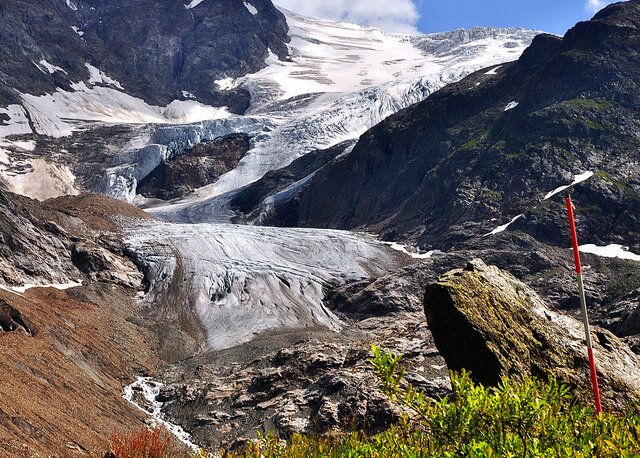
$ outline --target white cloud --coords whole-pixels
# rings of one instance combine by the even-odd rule
[[[330,19],[377,27],[388,32],[399,33],[418,33],[416,26],[419,18],[418,10],[412,0],[396,0],[392,3],[388,0],[274,0],[275,4],[289,10],[308,16]]]
[[[585,5],[587,10],[593,13],[595,13],[600,10],[607,5],[620,0],[587,0],[586,5]]]

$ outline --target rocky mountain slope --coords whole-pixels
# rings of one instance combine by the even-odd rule
[[[508,230],[520,229],[553,246],[565,244],[559,187],[576,183],[573,192],[581,215],[582,243],[622,243],[640,252],[640,240],[636,231],[639,196],[636,162],[639,144],[638,36],[637,27],[640,22],[640,4],[635,1],[608,6],[591,21],[580,23],[563,37],[539,35],[516,63],[492,67],[474,74],[382,122],[362,136],[352,152],[317,172],[295,198],[299,203],[293,217],[283,221],[265,218],[266,223],[323,227],[375,229],[388,238],[410,240],[424,249],[450,250],[468,239],[502,231],[511,220]],[[326,189],[332,189],[332,199],[326,199]]]
[[[139,0],[116,1],[102,0],[44,0],[32,1],[12,0],[3,2],[0,14],[2,41],[0,52],[0,106],[15,104],[26,109],[38,133],[47,133],[37,120],[39,96],[56,93],[60,95],[81,89],[87,102],[122,91],[151,105],[166,106],[175,100],[189,100],[195,97],[205,105],[228,106],[232,112],[241,113],[249,106],[249,94],[245,91],[226,91],[223,84],[215,85],[214,81],[235,78],[260,70],[271,51],[283,59],[287,58],[287,25],[283,16],[268,0],[237,1],[208,0],[204,2],[184,2],[177,0],[150,2]]]
[[[184,426],[171,429],[191,444],[240,446],[258,430],[275,430],[282,434],[336,432],[355,425],[372,432],[389,425],[399,415],[379,392],[365,360],[372,342],[406,355],[409,379],[435,397],[448,391],[447,368],[422,313],[423,289],[440,275],[478,256],[512,273],[557,306],[573,314],[576,307],[573,275],[563,236],[564,216],[560,194],[570,186],[578,205],[579,225],[585,253],[588,299],[593,319],[639,349],[637,220],[637,27],[640,23],[640,1],[612,6],[560,38],[525,30],[480,28],[418,37],[390,35],[369,27],[308,18],[275,8],[268,0],[226,1],[58,0],[34,2],[30,9],[20,0],[1,3],[0,116],[0,180],[3,187],[45,201],[41,202],[0,191],[0,340],[11,349],[2,355],[18,381],[0,379],[0,399],[18,399],[35,386],[40,404],[0,402],[0,444],[17,456],[52,450],[62,456],[105,444],[109,427],[133,427],[142,418]],[[72,195],[90,189],[145,207],[148,212],[97,194]],[[55,391],[57,408],[39,410],[49,390]],[[74,420],[83,403],[96,407]],[[380,242],[376,236],[410,245]],[[6,36],[20,46],[4,46]]]

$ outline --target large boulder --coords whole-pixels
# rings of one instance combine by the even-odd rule
[[[477,259],[468,263],[466,267],[448,272],[426,288],[424,300],[425,314],[436,344],[451,370],[469,369],[476,381],[486,385],[496,385],[502,377],[519,378],[529,376],[545,378],[552,375],[574,388],[576,396],[585,401],[591,400],[592,395],[583,325],[579,320],[558,311],[545,303],[535,292],[510,274]],[[628,346],[610,332],[594,326],[592,332],[602,398],[605,409],[619,410],[640,398],[640,358],[631,351]]]

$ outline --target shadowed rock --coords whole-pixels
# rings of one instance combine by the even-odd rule
[[[456,269],[447,273],[426,288],[424,300],[425,314],[437,346],[451,370],[469,369],[477,381],[486,385],[496,385],[502,377],[520,378],[528,376],[547,377],[553,374],[562,382],[574,388],[578,398],[586,401],[591,399],[591,386],[582,323],[572,317],[563,314],[548,306],[534,291],[511,275],[478,259],[468,263],[465,269]],[[602,397],[605,408],[619,410],[640,397],[640,360],[622,341],[606,330],[594,326],[592,332]]]

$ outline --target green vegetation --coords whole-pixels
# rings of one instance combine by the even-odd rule
[[[295,435],[285,442],[272,435],[262,436],[241,454],[222,452],[221,457],[305,458],[310,457],[365,457],[378,458],[401,457],[627,457],[640,456],[640,407],[636,406],[623,415],[608,413],[596,415],[592,408],[578,404],[567,387],[550,378],[547,382],[529,378],[521,382],[511,382],[505,378],[497,387],[487,388],[474,383],[469,373],[451,374],[453,395],[437,400],[430,399],[405,381],[404,372],[400,365],[401,357],[373,346],[372,365],[384,391],[391,401],[403,406],[405,413],[399,423],[381,434],[368,436],[362,432],[349,433],[336,437],[315,437]]]
[[[597,171],[596,175],[608,183],[613,185],[625,192],[633,192],[633,190],[629,184],[621,180],[615,178],[610,174],[606,172],[602,171]]]
[[[604,111],[613,107],[615,105],[611,102],[606,100],[598,99],[592,99],[575,98],[563,102],[570,107],[574,108],[589,109],[600,111]]]

